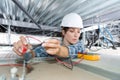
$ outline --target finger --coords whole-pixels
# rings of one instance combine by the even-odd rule
[[[18,47],[20,48],[24,45],[20,39],[17,43]]]
[[[15,47],[16,49],[17,51],[20,47],[15,41],[13,44],[14,49]]]
[[[15,41],[14,45],[13,43],[14,49],[18,54],[22,54],[24,46],[21,41],[19,41],[16,43]]]
[[[23,36],[21,36],[20,39],[22,43],[22,44],[27,45],[27,41],[25,37]]]
[[[60,50],[57,48],[50,48],[46,50],[47,53],[53,55],[58,54],[56,53]]]
[[[51,39],[44,41],[48,43],[53,43],[60,44],[60,41],[57,39]]]
[[[31,44],[29,44],[26,46],[30,49],[32,49],[33,48]]]
[[[46,42],[41,45],[44,47],[48,47],[55,48],[59,48],[61,46],[59,44],[51,43],[46,43]]]
[[[16,48],[13,48],[13,50],[17,55],[22,56],[21,51],[20,53],[17,49],[16,51]]]

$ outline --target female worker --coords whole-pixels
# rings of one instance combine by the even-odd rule
[[[44,41],[45,42],[41,45],[43,46],[40,46],[34,49],[34,53],[35,51],[34,55],[37,57],[43,57],[56,56],[63,57],[67,57],[71,56],[69,57],[73,58],[77,57],[78,52],[83,52],[84,50],[82,42],[79,41],[79,37],[80,37],[81,30],[83,27],[83,25],[81,17],[76,13],[70,13],[65,16],[64,17],[60,26],[61,26],[62,32],[62,41],[60,41],[57,39],[51,39]],[[15,42],[14,44],[13,51],[17,53],[19,56],[23,56],[21,53],[21,49],[23,45],[27,44],[27,42],[25,38],[26,37],[21,36],[19,41]],[[33,55],[28,53],[24,54],[24,57],[27,60],[31,59]],[[32,45],[28,44],[30,45],[26,48],[28,48]]]

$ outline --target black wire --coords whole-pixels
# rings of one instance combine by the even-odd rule
[[[32,45],[32,50],[33,50],[38,47],[42,45],[44,42],[41,43],[36,45]]]

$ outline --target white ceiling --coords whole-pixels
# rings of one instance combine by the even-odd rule
[[[87,25],[92,24],[96,22],[98,22],[98,18],[99,16],[99,21],[103,22],[116,20],[120,19],[120,0],[15,0],[16,1],[21,5],[24,7],[24,8],[35,21],[37,23],[41,25],[43,25],[42,28],[43,30],[45,25],[46,26],[55,27],[53,28],[58,28],[60,24],[61,20],[63,17],[65,15],[71,12],[75,12],[81,15],[82,18],[84,22],[84,25]],[[3,18],[1,17],[0,23],[3,24],[10,24],[8,23],[10,22],[5,22],[6,20],[9,21],[9,20],[13,21],[11,25],[20,26],[22,25],[22,27],[27,27],[36,28],[35,25],[33,27],[33,23],[30,22],[34,22],[13,2],[14,0],[1,0],[0,5],[0,13],[3,17]],[[22,21],[23,23],[21,23]]]

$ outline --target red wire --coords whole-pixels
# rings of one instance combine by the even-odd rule
[[[80,56],[80,60],[73,62],[73,65],[79,64],[84,58],[83,58],[85,54],[84,53]]]
[[[84,54],[80,57],[81,59],[80,60],[73,62],[73,65],[79,64],[83,59]],[[62,61],[55,57],[56,61],[62,64],[65,64],[70,65],[70,64]],[[28,38],[32,38],[38,41],[38,42],[42,42],[40,40],[35,38],[36,37],[29,36],[25,36]]]
[[[74,60],[73,65],[79,64],[84,58],[83,59],[84,54],[80,57],[81,59],[77,61],[75,61]],[[66,62],[64,62],[60,60],[56,57],[55,58],[57,61],[58,62],[62,64],[70,65],[72,65]]]
[[[42,42],[38,39],[32,36],[26,36],[27,38],[31,38],[36,40],[41,43]]]
[[[3,64],[1,65],[0,66],[22,66],[22,64]],[[71,65],[71,64],[64,62],[55,57],[56,61],[62,64]],[[84,53],[81,57],[81,59],[77,61],[73,62],[73,65],[79,64],[83,59],[82,57],[84,56]],[[31,38],[35,40],[36,40],[41,43],[41,41],[40,40],[35,38],[36,37],[30,36],[26,36],[26,38]]]
[[[60,60],[56,57],[55,56],[56,61],[62,64],[71,65],[71,64],[64,62]]]
[[[0,66],[22,66],[22,64],[0,64]]]

